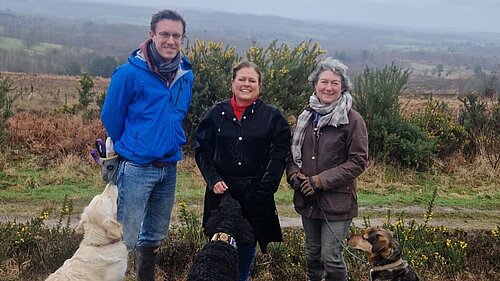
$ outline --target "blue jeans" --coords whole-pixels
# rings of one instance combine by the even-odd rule
[[[306,241],[306,266],[308,279],[312,281],[319,281],[323,279],[327,281],[342,281],[347,280],[347,272],[342,253],[343,252],[342,243],[346,239],[352,219],[333,221],[327,221],[331,228],[331,231],[326,221],[321,219],[312,219],[302,216],[302,220]]]
[[[176,177],[177,167],[175,162],[164,167],[158,168],[150,164],[141,165],[128,161],[122,161],[119,167],[119,171],[117,181],[119,195],[118,200],[118,209],[117,213],[118,221],[122,223],[124,232],[123,240],[129,251],[133,250],[137,246],[144,248],[153,248],[159,246],[162,240],[166,238],[168,233],[171,215],[174,204],[176,185]]]
[[[253,263],[254,259],[256,255],[256,246],[254,245],[252,246],[238,246],[238,254],[239,264],[238,269],[239,267],[239,272],[238,281],[247,281],[250,276]]]

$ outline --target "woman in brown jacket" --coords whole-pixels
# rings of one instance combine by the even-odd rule
[[[307,275],[309,280],[343,281],[347,279],[347,272],[342,253],[342,242],[346,237],[353,217],[357,216],[358,212],[356,189],[356,178],[366,169],[368,154],[368,139],[366,127],[363,119],[359,113],[352,109],[352,97],[349,92],[352,87],[347,71],[347,67],[336,59],[327,58],[318,64],[309,77],[315,90],[309,99],[309,105],[299,116],[292,140],[291,157],[287,164],[287,178],[294,191],[294,200],[295,210],[301,215],[306,239],[307,261]]]

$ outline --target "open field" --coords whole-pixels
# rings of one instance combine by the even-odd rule
[[[74,76],[36,74],[9,72],[0,72],[1,76],[9,77],[13,82],[17,92],[21,94],[20,98],[14,103],[14,110],[19,111],[52,112],[60,108],[65,105],[71,105],[77,103],[79,82],[80,76]],[[448,90],[444,91],[448,94],[433,94],[429,91],[419,92],[415,92],[410,89],[407,94],[401,96],[401,103],[405,112],[410,113],[422,108],[428,100],[432,97],[434,100],[447,103],[449,108],[454,112],[457,112],[462,103],[458,100],[458,94],[450,94]],[[95,84],[94,91],[99,93],[106,92],[110,80],[109,78],[95,77],[94,80]]]
[[[14,111],[18,111],[22,110],[46,113],[50,113],[66,105],[70,106],[77,103],[79,83],[80,76],[69,76],[57,75],[35,74],[8,72],[0,72],[1,77],[8,77],[14,82],[15,91],[21,95],[14,104]],[[109,83],[109,79],[98,77],[94,78],[94,91],[100,93],[105,92]]]

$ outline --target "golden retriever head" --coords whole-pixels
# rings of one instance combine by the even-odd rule
[[[108,183],[106,187],[102,193],[94,197],[87,207],[86,206],[81,216],[81,218],[75,230],[79,234],[85,234],[82,243],[96,246],[109,244],[111,242],[121,238],[123,233],[122,226],[116,219],[117,211],[117,203],[118,193],[117,186],[112,183]]]
[[[386,264],[392,261],[398,260],[402,255],[399,243],[393,236],[391,231],[378,227],[376,228],[370,227],[365,229],[362,233],[353,235],[348,238],[348,242],[349,246],[367,253],[368,261],[374,265]]]

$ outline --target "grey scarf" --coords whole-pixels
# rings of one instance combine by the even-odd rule
[[[147,50],[148,56],[152,65],[156,68],[160,75],[170,83],[171,83],[177,71],[181,58],[181,52],[178,52],[176,56],[169,62],[165,62],[165,60],[159,53],[153,41],[148,45]]]
[[[349,123],[348,113],[352,107],[352,96],[348,91],[344,91],[338,100],[330,104],[322,104],[314,92],[309,99],[309,106],[312,111],[308,109],[304,110],[299,116],[297,122],[292,141],[291,150],[294,162],[299,168],[302,168],[302,147],[304,140],[305,132],[313,114],[313,111],[320,115],[316,128],[318,128],[318,134],[323,126],[332,126],[336,127],[340,125]]]

